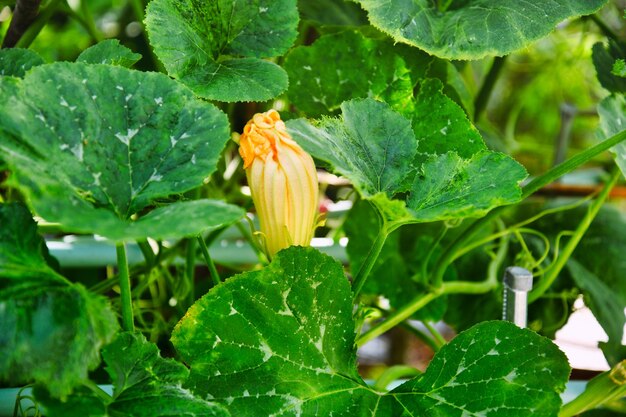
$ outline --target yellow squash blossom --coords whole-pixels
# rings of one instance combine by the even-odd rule
[[[318,182],[316,170],[312,158],[287,133],[285,125],[277,111],[271,110],[264,113],[255,114],[251,120],[247,123],[239,140],[239,152],[243,159],[248,182],[259,219],[261,232],[263,236],[266,253],[270,258],[280,250],[292,245],[309,246],[317,221],[318,195]]]

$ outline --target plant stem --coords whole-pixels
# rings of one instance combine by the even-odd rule
[[[17,0],[15,6],[10,24],[2,43],[2,48],[10,48],[15,46],[27,30],[35,20],[39,12],[41,0]]]
[[[386,391],[389,384],[399,379],[418,376],[422,374],[418,369],[409,366],[403,365],[396,365],[388,368],[380,375],[373,386],[374,389],[380,392]]]
[[[139,240],[136,242],[142,253],[144,257],[145,261],[148,266],[153,266],[155,263],[156,258],[151,246],[150,245],[147,241],[148,240]]]
[[[407,331],[427,345],[427,346],[431,348],[433,352],[437,352],[440,347],[436,341],[431,337],[426,334],[422,331],[413,326],[407,321],[406,321],[399,324],[400,327]]]
[[[447,343],[445,339],[441,334],[435,327],[434,325],[427,321],[423,321],[424,326],[425,326],[434,338],[437,344],[438,348],[440,348]]]
[[[369,251],[366,256],[365,260],[359,269],[352,283],[354,301],[356,300],[366,280],[374,266],[381,252],[385,242],[389,234],[387,228],[383,225],[380,229],[378,234]]]
[[[18,48],[28,48],[44,27],[52,16],[61,2],[61,0],[51,0],[47,7],[40,12],[36,19],[32,22],[21,36],[15,45]]]
[[[606,200],[611,190],[621,176],[621,172],[616,166],[611,177],[596,199],[590,206],[586,214],[581,221],[565,247],[559,255],[549,270],[543,277],[536,287],[530,292],[527,302],[531,303],[541,297],[548,289],[556,279],[564,267],[584,235],[595,218],[600,209]]]
[[[126,331],[134,331],[133,312],[130,281],[126,250],[125,243],[117,243],[116,247],[118,270],[118,274],[121,298],[122,320],[122,328]]]
[[[522,192],[521,200],[525,199],[546,185],[590,160],[594,157],[616,145],[626,139],[626,129],[615,135],[561,163],[540,176],[534,179],[523,187]],[[492,210],[482,218],[478,219],[472,224],[449,245],[438,260],[434,270],[434,282],[441,282],[446,269],[459,255],[468,241],[487,223],[500,214],[507,206],[501,206]]]
[[[195,280],[196,246],[196,240],[189,238],[187,240],[186,255],[186,259],[185,278],[187,282],[188,287],[188,291],[186,296],[187,304],[185,305],[190,306],[195,300]]]
[[[589,17],[598,27],[605,36],[611,39],[617,43],[621,42],[620,41],[620,37],[609,27],[595,14],[594,14],[589,16]]]
[[[570,402],[564,405],[560,411],[557,417],[571,417],[582,413],[619,398],[626,394],[626,380],[624,380],[625,365],[626,361],[622,361],[616,365],[609,371],[607,371],[595,377],[589,381],[584,392]]]
[[[485,109],[494,87],[497,79],[503,67],[506,60],[506,56],[501,57],[494,57],[492,65],[483,82],[475,100],[474,107],[474,121],[480,120],[479,119]]]
[[[199,243],[202,253],[209,269],[212,281],[214,286],[215,286],[221,283],[221,280],[215,265],[211,257],[207,246],[202,235],[198,235],[197,239]]]
[[[361,346],[373,339],[381,335],[403,321],[409,318],[417,311],[438,297],[443,293],[439,290],[435,290],[425,294],[421,294],[412,301],[398,310],[390,317],[376,326],[359,336],[356,341],[356,346]]]

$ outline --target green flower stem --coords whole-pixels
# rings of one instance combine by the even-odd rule
[[[616,166],[611,177],[594,202],[590,206],[586,214],[581,221],[565,247],[560,253],[554,263],[532,291],[530,292],[528,300],[530,304],[544,294],[556,279],[564,267],[584,235],[595,218],[600,209],[606,200],[611,190],[621,176],[621,172]]]
[[[522,188],[522,193],[521,200],[525,199],[543,187],[592,159],[603,152],[620,143],[626,139],[626,129],[615,135],[559,164],[540,176],[534,179]],[[472,224],[448,246],[439,259],[434,269],[433,280],[435,286],[440,285],[443,281],[443,275],[450,264],[459,257],[464,248],[473,236],[476,233],[486,224],[505,210],[507,206],[501,206],[494,209],[483,217],[477,220]]]
[[[82,15],[74,11],[67,3],[67,0],[61,5],[64,12],[73,19],[77,21],[87,32],[95,43],[99,42],[104,39],[101,33],[99,33],[93,21],[93,18],[88,8],[88,1],[81,2],[81,7]]]
[[[121,299],[122,321],[122,327],[124,331],[134,331],[133,312],[129,271],[126,252],[126,248],[124,243],[118,243],[116,246],[118,273]]]
[[[388,368],[380,375],[372,387],[379,392],[386,392],[389,384],[399,379],[407,378],[411,378],[422,374],[422,372],[415,368],[409,366],[403,365],[396,365]]]
[[[150,266],[155,264],[156,258],[151,246],[149,244],[146,240],[140,240],[136,242],[141,251],[143,255],[147,265],[151,265]]]
[[[439,297],[442,293],[441,289],[424,294],[421,294],[403,307],[398,310],[387,319],[358,337],[356,341],[356,346],[361,346],[370,341],[383,334],[397,325],[411,317],[414,313],[425,306],[432,301]]]
[[[479,119],[485,109],[490,97],[498,77],[504,65],[506,59],[506,55],[501,57],[494,57],[492,65],[483,82],[475,100],[474,107],[474,121],[480,120]]]
[[[215,286],[221,283],[221,280],[215,265],[210,255],[208,248],[204,239],[200,234],[197,238],[201,250],[210,272],[211,277],[214,286]]]
[[[447,343],[445,339],[441,334],[435,327],[434,325],[427,321],[423,321],[424,325],[431,334],[436,342],[438,348],[437,350]]]
[[[390,233],[384,225],[380,229],[378,234],[368,253],[364,262],[361,266],[354,278],[352,285],[354,299],[356,300],[366,280],[374,266],[381,252],[385,242]]]
[[[557,417],[571,417],[592,409],[604,404],[620,398],[626,394],[626,386],[625,371],[626,361],[622,361],[616,365],[609,371],[603,373],[595,377],[589,381],[584,392],[570,402],[564,405],[560,411]]]
[[[188,290],[186,297],[187,303],[186,305],[190,306],[195,300],[195,278],[196,256],[196,240],[189,238],[187,240],[186,253],[185,278],[187,282],[187,286]]]

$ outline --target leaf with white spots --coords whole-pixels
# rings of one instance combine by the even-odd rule
[[[118,335],[112,343],[104,348],[102,354],[114,386],[114,392],[112,398],[103,392],[99,396],[85,386],[63,402],[51,397],[44,387],[37,386],[34,391],[38,401],[46,407],[48,417],[82,417],[86,415],[93,417],[119,416],[150,417],[182,416],[189,417],[226,417],[230,416],[227,410],[218,404],[197,397],[182,386],[189,374],[188,368],[172,359],[165,359],[160,356],[157,346],[146,340],[142,334],[125,332]]]
[[[288,96],[299,110],[313,117],[338,111],[342,102],[349,99],[370,97],[387,102],[395,109],[408,117],[414,112],[413,89],[416,80],[412,80],[407,63],[396,51],[394,46],[390,41],[367,38],[357,31],[346,31],[321,37],[309,46],[301,46],[294,49],[286,57],[284,66],[290,77]],[[412,52],[416,58],[422,60],[425,69],[432,59],[426,55]]]
[[[187,386],[193,393],[223,404],[237,417],[298,416],[339,417],[366,416],[390,417],[431,415],[516,417],[520,415],[552,416],[560,404],[559,394],[564,388],[570,370],[565,357],[549,340],[506,322],[483,323],[458,336],[438,353],[426,373],[389,393],[376,392],[365,384],[356,371],[352,294],[341,264],[311,248],[293,247],[280,252],[266,269],[241,274],[216,287],[192,306],[173,332],[172,342],[191,371]]]
[[[198,215],[200,204],[184,207],[192,203],[178,202],[175,210],[159,209],[158,218],[161,223],[149,221],[150,215],[136,221],[132,216],[156,205],[162,205],[165,199],[202,185],[204,180],[215,171],[221,152],[229,138],[227,117],[213,105],[196,99],[190,91],[162,74],[140,72],[107,65],[90,65],[79,63],[58,63],[36,67],[20,82],[0,79],[0,90],[8,93],[9,99],[0,105],[0,134],[7,139],[0,142],[4,158],[14,173],[11,179],[29,199],[36,212],[48,221],[61,223],[66,230],[95,233],[116,239],[162,236],[166,224],[171,238],[184,229],[184,234],[196,234],[205,229],[234,221],[244,215],[240,209],[217,202],[206,203],[204,214]]]
[[[106,64],[127,67],[131,67],[141,59],[141,55],[132,51],[128,48],[120,44],[119,40],[115,39],[107,39],[92,46],[83,51],[78,57],[76,61],[79,62],[95,64]]]
[[[496,206],[518,202],[521,197],[520,183],[527,175],[525,169],[509,156],[488,150],[477,130],[472,126],[461,108],[441,92],[441,82],[426,79],[420,86],[420,102],[416,104],[412,124],[385,104],[368,99],[343,102],[341,119],[322,118],[320,122],[313,124],[303,119],[287,121],[288,129],[296,141],[316,158],[329,163],[333,171],[348,178],[363,197],[373,200],[375,195],[382,192],[388,199],[378,198],[377,208],[382,212],[390,204],[404,202],[405,195],[401,195],[402,200],[390,200],[399,193],[409,191],[406,205],[409,210],[391,210],[389,220],[398,220],[406,223],[481,216]]]
[[[295,0],[258,0],[243,2],[233,2],[229,0],[204,1],[198,0],[153,0],[148,5],[146,15],[146,27],[156,54],[161,60],[170,75],[187,85],[198,95],[208,99],[231,102],[236,101],[264,101],[275,97],[287,89],[288,79],[284,70],[272,62],[262,59],[283,55],[291,46],[297,37],[298,13]]]
[[[356,0],[367,11],[370,23],[391,36],[394,40],[412,45],[440,58],[469,60],[482,58],[488,56],[501,56],[522,48],[547,35],[562,21],[570,18],[594,13],[608,1],[606,0],[435,0]]]
[[[0,50],[0,76],[8,76],[23,77],[28,70],[36,66],[42,65],[45,63],[42,57],[35,52],[29,49],[15,48],[4,48]]]

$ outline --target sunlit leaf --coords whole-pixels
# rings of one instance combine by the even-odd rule
[[[425,374],[386,394],[377,392],[365,384],[356,371],[352,310],[352,295],[340,264],[313,249],[294,247],[279,252],[270,266],[260,271],[249,272],[229,279],[198,301],[176,327],[172,340],[182,358],[191,368],[189,387],[194,392],[226,405],[234,416],[352,416],[356,415],[385,417],[435,415],[488,414],[510,417],[522,415],[554,416],[560,405],[559,393],[564,389],[569,370],[566,358],[549,340],[506,322],[487,322],[459,335],[438,353]]]
[[[410,44],[439,57],[449,59],[477,59],[489,56],[501,56],[530,45],[534,41],[549,34],[557,24],[568,18],[594,13],[608,1],[604,0],[478,0],[474,1],[462,0],[400,0],[391,2],[382,0],[357,0],[367,12],[371,24],[390,35],[394,40]]]

